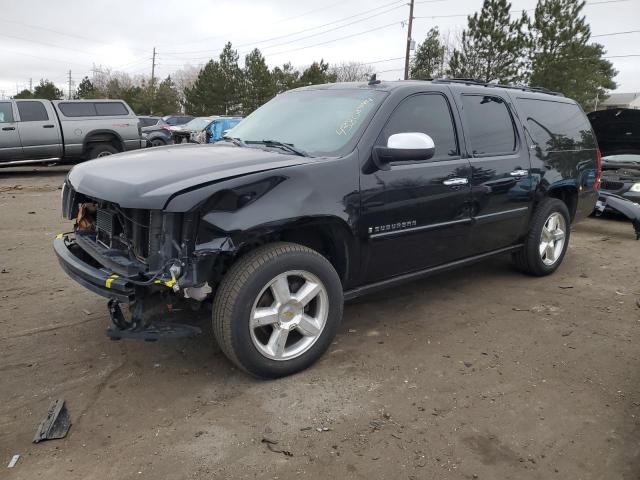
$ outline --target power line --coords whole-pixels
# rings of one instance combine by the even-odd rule
[[[240,48],[269,42],[305,33],[339,23],[363,15],[394,5],[399,6],[398,3],[403,0],[396,0],[384,4],[337,20],[313,27],[308,28],[287,34],[277,36],[261,40],[236,45],[236,48]],[[164,52],[168,54],[203,53],[208,53],[212,52],[211,48],[206,50],[177,52],[173,51]],[[440,2],[445,0],[436,0]]]
[[[317,8],[298,15],[275,21],[270,25],[275,25],[283,23],[295,19],[300,18],[307,15],[331,8],[335,6],[344,4],[347,0],[342,0],[326,6]],[[224,34],[219,36],[209,37],[203,38],[199,40],[195,40],[187,42],[179,43],[163,44],[166,45],[177,46],[184,45],[206,41],[221,38],[225,38]]]
[[[592,35],[590,36],[593,37],[600,37],[611,36],[629,34],[636,33],[640,33],[640,30],[631,30],[633,31],[629,31],[613,32],[604,34]]]
[[[19,25],[34,29],[38,29],[54,33],[60,35],[78,39],[90,41],[95,43],[99,43],[110,46],[113,44],[112,43],[101,40],[94,39],[87,37],[60,31],[52,29],[47,27],[36,25],[29,24],[21,22],[15,20],[11,20],[3,18],[0,18],[0,22],[1,22]],[[134,50],[142,51],[143,50],[132,48]]]

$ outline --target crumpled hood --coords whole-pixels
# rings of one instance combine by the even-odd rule
[[[185,190],[189,190],[230,178],[258,172],[313,162],[314,159],[251,148],[242,148],[227,144],[213,145],[182,145],[151,148],[109,156],[79,164],[73,168],[67,178],[75,190],[90,197],[117,203],[124,208],[163,209],[170,198]]]

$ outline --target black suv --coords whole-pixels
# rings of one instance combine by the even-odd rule
[[[596,201],[601,169],[593,132],[581,108],[572,100],[536,89],[498,86],[467,81],[445,80],[332,84],[301,88],[278,96],[247,117],[218,144],[159,148],[87,162],[72,169],[63,187],[63,216],[76,221],[72,234],[59,235],[53,244],[62,266],[73,279],[107,299],[113,323],[108,335],[150,340],[195,334],[196,327],[157,320],[169,318],[163,306],[188,302],[194,307],[212,305],[213,331],[221,348],[237,366],[259,377],[278,377],[296,372],[312,364],[327,349],[341,322],[344,301],[393,285],[501,254],[511,254],[516,268],[538,277],[556,271],[566,253],[571,223],[592,213]],[[130,315],[124,315],[120,305],[128,303]]]

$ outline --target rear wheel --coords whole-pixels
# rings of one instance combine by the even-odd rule
[[[151,140],[150,143],[152,147],[165,146],[166,144],[166,143],[163,139],[159,138],[155,138]]]
[[[341,281],[329,261],[315,251],[297,244],[287,243],[273,243],[259,248],[240,259],[227,274],[221,283],[215,298],[213,312],[213,329],[218,343],[229,359],[242,369],[258,377],[273,378],[288,375],[306,368],[316,361],[328,347],[336,332],[342,316],[343,302]]]
[[[537,207],[531,222],[530,230],[526,238],[523,249],[512,255],[513,262],[518,269],[526,273],[537,276],[543,276],[553,273],[560,265],[566,253],[570,235],[570,216],[566,204],[558,199],[548,198],[541,201]]]
[[[89,159],[93,159],[100,158],[114,154],[119,153],[119,152],[113,145],[106,143],[99,143],[91,147],[89,151]]]

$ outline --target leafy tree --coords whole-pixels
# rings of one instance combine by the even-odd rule
[[[291,63],[286,63],[281,67],[275,67],[272,72],[272,76],[277,93],[281,93],[299,86],[300,80],[300,75],[299,71],[295,70]]]
[[[374,73],[374,69],[369,65],[358,62],[350,61],[352,62],[344,62],[331,68],[330,71],[333,76],[335,76],[335,81],[340,82],[354,82],[367,80]]]
[[[152,113],[156,115],[166,115],[173,114],[179,111],[180,107],[180,96],[175,84],[172,80],[171,76],[169,76],[161,81],[155,92]]]
[[[12,97],[15,99],[28,99],[33,98],[33,95],[31,91],[27,89],[25,89]]]
[[[329,71],[329,64],[324,62],[321,58],[320,62],[314,62],[305,70],[303,72],[298,83],[302,86],[335,82],[337,76]]]
[[[41,79],[39,84],[34,89],[33,98],[53,100],[63,99],[63,94],[62,90],[58,89],[53,82],[45,79]]]
[[[484,0],[483,5],[480,12],[468,17],[468,28],[463,31],[460,48],[455,50],[449,63],[449,75],[457,77],[472,78],[487,82],[497,81],[501,83],[518,83],[523,81],[526,76],[524,58],[528,44],[524,29],[528,22],[528,18],[524,12],[519,19],[511,20],[510,14],[511,4],[504,0]]]
[[[276,85],[263,56],[258,49],[255,49],[245,57],[245,64],[243,77],[244,81],[242,91],[242,98],[243,114],[246,116],[276,95]]]
[[[89,78],[85,76],[79,84],[74,97],[77,99],[84,99],[101,98],[98,91]]]
[[[613,79],[617,73],[610,62],[603,58],[605,51],[602,45],[595,43],[589,43],[591,31],[582,12],[585,2],[578,0],[539,0],[530,29],[532,51],[531,58],[531,73],[530,84],[561,92],[565,95],[580,102],[585,109],[591,108],[596,98],[606,96],[606,90],[615,89],[616,85]]]
[[[419,44],[414,58],[411,63],[410,76],[413,79],[427,79],[436,78],[444,76],[444,67],[446,48],[440,38],[440,33],[438,27],[434,27],[429,30],[426,38],[423,43]]]

